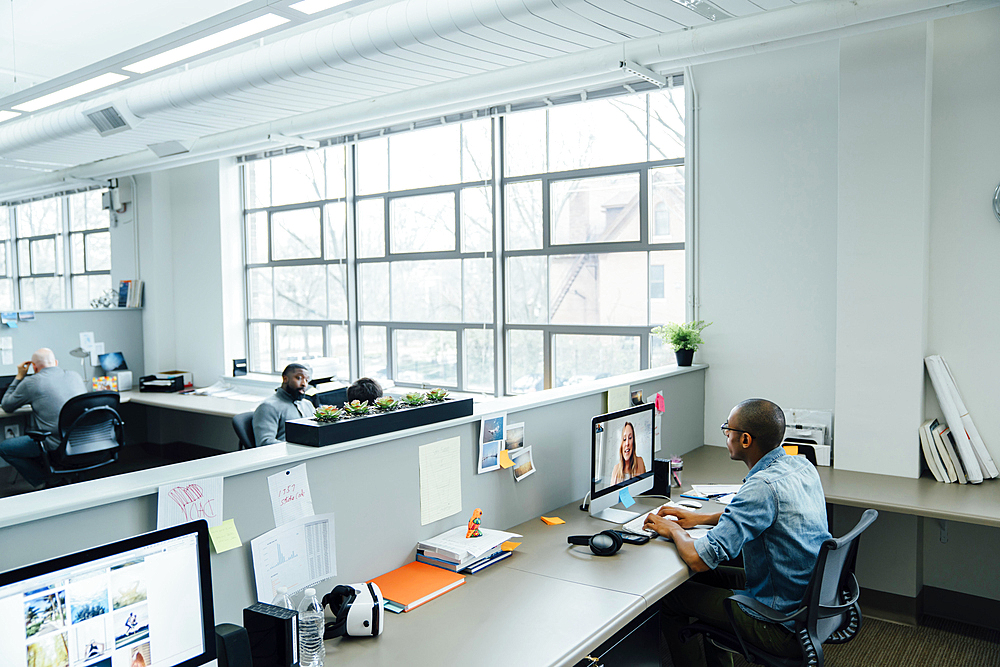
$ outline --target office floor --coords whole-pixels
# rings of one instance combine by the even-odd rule
[[[225,453],[221,451],[181,442],[156,445],[150,443],[132,444],[122,448],[118,461],[105,467],[81,474],[81,481],[111,476],[170,464]],[[14,473],[13,468],[3,466],[0,470],[0,498],[22,494],[34,490],[19,474],[11,484]]]
[[[848,644],[824,646],[825,667],[888,667],[938,665],[969,667],[994,667],[1000,664],[1000,632],[933,617],[926,617],[920,626],[910,626],[865,617],[861,633]],[[733,667],[753,667],[740,656],[736,656]],[[671,660],[667,656],[662,665],[671,666]]]

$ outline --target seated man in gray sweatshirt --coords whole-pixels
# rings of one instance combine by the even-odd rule
[[[291,363],[286,366],[282,374],[282,383],[275,393],[260,404],[255,410],[252,421],[254,436],[257,447],[283,442],[285,438],[285,420],[312,416],[315,409],[310,399],[305,395],[311,376],[311,370],[305,365],[298,363]]]
[[[59,416],[62,407],[71,398],[86,392],[82,377],[78,373],[61,369],[51,349],[42,347],[33,354],[31,360],[19,364],[16,376],[6,391],[0,404],[4,411],[11,413],[23,405],[30,404],[32,409],[32,425],[35,430],[57,433]],[[27,435],[3,440],[0,444],[0,456],[12,466],[34,487],[42,486],[48,472],[42,463],[40,447]],[[59,447],[58,435],[50,435],[43,443],[49,452]],[[34,367],[34,375],[27,376],[29,367]]]

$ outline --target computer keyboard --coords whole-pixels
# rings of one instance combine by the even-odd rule
[[[643,513],[622,525],[622,530],[636,534],[643,535],[647,535],[654,538],[658,533],[652,530],[643,528],[646,516],[650,513],[654,513],[663,507],[672,507],[678,509],[689,509],[672,502],[667,502],[659,507]],[[671,514],[666,518],[676,520]]]

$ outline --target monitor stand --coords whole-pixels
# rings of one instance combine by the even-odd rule
[[[595,518],[617,524],[623,524],[639,516],[641,513],[611,508],[607,508],[591,515]]]

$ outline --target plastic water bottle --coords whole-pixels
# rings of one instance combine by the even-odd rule
[[[280,607],[291,610],[294,610],[294,606],[288,594],[288,589],[284,586],[277,587],[277,593],[271,604]]]
[[[323,640],[324,628],[324,614],[322,604],[317,598],[315,589],[307,588],[298,609],[299,649],[301,667],[324,667],[325,647]]]

